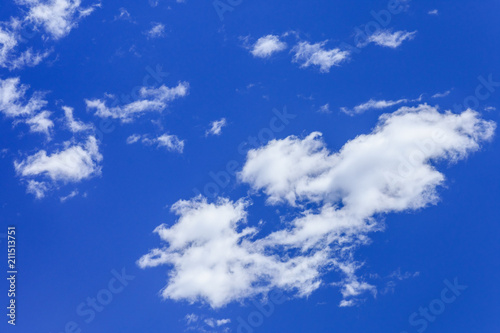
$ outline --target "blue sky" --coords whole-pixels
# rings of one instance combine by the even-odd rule
[[[37,332],[441,332],[498,332],[499,280],[499,148],[497,129],[500,94],[498,1],[325,1],[312,4],[303,2],[153,0],[116,2],[13,0],[0,4],[0,246],[5,253],[0,266],[7,276],[7,226],[17,227],[17,255],[16,326],[12,327],[3,313],[2,331]],[[2,304],[8,306],[8,282],[1,283]]]

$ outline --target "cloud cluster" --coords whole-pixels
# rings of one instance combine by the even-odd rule
[[[41,51],[34,51],[29,47],[23,51],[19,50],[21,41],[25,41],[26,32],[26,26],[35,32],[42,31],[46,32],[42,37],[46,39],[58,40],[68,35],[73,28],[77,26],[79,21],[84,17],[90,15],[97,5],[89,7],[81,7],[81,0],[51,0],[47,1],[35,0],[18,0],[15,2],[24,9],[25,16],[21,17],[11,17],[10,21],[0,22],[0,66],[11,70],[21,68],[25,66],[34,66],[38,64],[50,54],[50,49]],[[33,33],[30,33],[30,39]]]
[[[121,120],[123,122],[129,122],[147,112],[160,112],[166,109],[169,102],[173,101],[181,97],[185,97],[188,93],[189,89],[189,84],[186,82],[180,82],[177,86],[169,88],[164,85],[157,88],[142,87],[138,92],[139,97],[137,100],[127,104],[118,106],[108,106],[106,100],[98,99],[91,100],[87,99],[85,100],[88,110],[95,110],[95,115],[104,118],[112,118]]]
[[[292,61],[300,64],[301,68],[306,68],[317,65],[322,73],[328,73],[333,66],[338,66],[350,59],[352,52],[349,48],[344,47],[326,48],[327,40],[316,43],[300,40],[295,45],[291,50],[293,57]],[[357,43],[358,48],[364,47],[371,43],[381,46],[396,49],[406,40],[410,40],[414,38],[417,32],[398,31],[394,32],[386,29],[379,29],[369,36],[365,36],[364,40]],[[296,32],[291,31],[280,36],[271,34],[261,37],[249,48],[252,55],[259,58],[269,58],[274,54],[283,51],[288,47],[287,43],[282,40],[282,38],[290,35],[299,38]],[[249,37],[245,37],[245,42]]]
[[[69,130],[74,134],[81,133],[83,140],[73,137],[70,141],[62,143],[63,149],[57,149],[50,155],[44,149],[13,163],[18,176],[27,184],[27,191],[39,198],[45,197],[46,192],[62,183],[76,183],[96,175],[100,174],[102,157],[98,148],[98,142],[94,135],[94,127],[76,119],[73,114],[73,108],[65,106],[61,107],[65,114],[63,127]],[[28,96],[29,85],[21,84],[19,77],[0,79],[0,112],[7,118],[12,119],[14,125],[22,123],[27,125],[31,133],[43,133],[50,141],[55,124],[50,118],[54,113],[45,109],[48,103],[45,99],[45,93],[37,91]]]
[[[26,66],[30,67],[38,65],[51,51],[35,52],[30,47],[24,51],[17,50],[19,42],[22,38],[18,29],[19,22],[14,20],[10,22],[0,22],[0,67],[11,69],[11,70],[21,68]]]
[[[381,214],[419,209],[438,201],[437,188],[444,183],[445,177],[433,166],[435,162],[445,160],[455,162],[478,150],[481,142],[492,139],[496,123],[482,120],[477,112],[468,110],[460,114],[440,113],[437,109],[424,104],[414,108],[404,107],[393,113],[382,115],[373,131],[349,141],[337,152],[330,152],[318,131],[303,138],[291,136],[281,140],[272,140],[266,146],[248,151],[247,160],[239,175],[241,181],[250,185],[253,191],[264,192],[269,205],[285,206],[297,215],[282,227],[265,235],[261,235],[260,224],[250,224],[248,212],[249,199],[231,200],[222,197],[211,203],[201,196],[188,200],[179,200],[171,209],[179,217],[172,226],[161,225],[154,230],[165,244],[139,259],[138,265],[143,268],[167,264],[171,266],[168,283],[162,291],[162,297],[176,300],[205,301],[215,308],[278,288],[293,292],[298,296],[307,296],[322,285],[324,273],[333,270],[341,275],[340,281],[332,283],[339,288],[343,298],[339,306],[351,306],[366,292],[376,294],[376,288],[356,273],[362,265],[354,259],[354,250],[370,241],[368,234],[383,229],[383,224],[375,218]]]
[[[346,50],[341,50],[340,48],[326,49],[325,46],[328,41],[321,42],[312,44],[307,41],[300,41],[290,50],[293,55],[292,62],[299,63],[302,68],[306,68],[312,66],[319,66],[321,72],[325,73],[329,71],[331,67],[338,66],[343,62],[349,59],[350,51]],[[250,53],[255,57],[262,58],[269,58],[274,54],[284,50],[289,46],[279,38],[281,36],[269,34],[260,38],[254,43],[250,49]],[[284,34],[282,37],[290,35],[296,36],[296,34],[290,32]]]

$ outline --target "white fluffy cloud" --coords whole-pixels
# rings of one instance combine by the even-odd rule
[[[50,0],[46,1],[36,0],[17,0],[18,3],[27,7],[28,11],[27,15],[25,19],[32,22],[38,26],[40,26],[54,39],[59,39],[66,36],[72,29],[78,25],[79,20],[83,17],[88,16],[94,9],[94,7],[81,7],[81,0]]]
[[[279,229],[266,235],[260,235],[260,229],[247,222],[249,201],[241,199],[236,202],[221,198],[212,204],[200,196],[190,200],[182,200],[173,205],[172,211],[180,217],[172,226],[160,225],[155,231],[165,243],[164,247],[153,250],[137,262],[143,268],[167,264],[172,267],[166,287],[162,291],[163,297],[177,300],[206,301],[213,307],[220,307],[230,302],[268,292],[273,287],[295,292],[299,296],[309,295],[321,285],[325,271],[334,270],[341,274],[341,280],[332,284],[339,286],[343,299],[339,306],[351,306],[364,292],[376,293],[375,287],[356,274],[362,264],[354,260],[354,249],[369,242],[368,233],[382,229],[375,215],[417,209],[438,202],[436,188],[444,183],[445,177],[433,166],[434,162],[442,160],[456,161],[479,149],[482,141],[491,139],[495,129],[495,123],[482,120],[477,112],[467,110],[460,114],[442,113],[426,104],[413,108],[405,107],[391,114],[382,115],[377,126],[371,133],[359,136],[348,142],[336,153],[330,152],[317,131],[302,139],[294,136],[279,140],[273,140],[263,147],[249,151],[245,165],[239,175],[240,180],[249,184],[254,191],[263,191],[270,205],[286,205],[299,215]]]
[[[280,41],[279,36],[275,35],[268,35],[258,39],[256,43],[253,46],[250,52],[254,57],[267,58],[273,54],[285,50],[287,47],[287,43]]]
[[[139,91],[139,99],[131,103],[120,106],[107,106],[105,100],[98,99],[92,100],[85,100],[88,110],[95,110],[95,113],[98,117],[119,119],[124,122],[129,122],[147,112],[160,112],[166,109],[169,102],[187,95],[189,90],[189,84],[186,82],[181,82],[175,87],[170,88],[163,85],[158,88],[152,88],[142,87]]]
[[[227,124],[227,122],[225,118],[222,118],[219,120],[211,122],[211,127],[210,129],[206,131],[206,135],[220,135],[222,132],[222,128],[226,126]]]
[[[344,145],[340,152],[333,154],[328,151],[320,139],[321,133],[312,133],[303,140],[293,137],[269,143],[265,148],[253,150],[248,153],[248,160],[241,173],[242,180],[249,183],[255,190],[263,190],[269,197],[269,203],[276,203],[285,201],[293,205],[302,200],[318,202],[323,201],[334,203],[341,201],[344,206],[348,203],[359,205],[355,211],[359,213],[363,211],[378,212],[422,207],[435,196],[435,192],[431,190],[443,180],[443,176],[430,165],[430,161],[446,158],[454,160],[465,157],[467,153],[478,149],[478,142],[492,138],[495,127],[494,123],[481,121],[477,112],[468,110],[458,115],[450,113],[439,113],[437,109],[424,104],[414,108],[404,107],[394,113],[382,115],[379,123],[373,133],[360,136]],[[403,168],[401,159],[409,159],[412,171],[406,175],[405,184],[398,184],[387,183],[386,174],[390,172],[398,174]]]
[[[180,217],[173,227],[162,225],[154,230],[169,246],[165,248],[153,250],[138,261],[138,265],[143,268],[169,264],[175,267],[170,275],[168,284],[162,291],[163,297],[178,300],[185,299],[189,301],[205,301],[215,308],[223,306],[230,302],[259,294],[275,286],[283,288],[298,288],[301,294],[308,294],[318,286],[316,280],[319,276],[319,272],[314,273],[314,268],[322,258],[318,255],[305,258],[296,258],[283,262],[276,257],[262,253],[250,239],[258,230],[246,226],[246,208],[249,203],[243,200],[235,202],[222,198],[215,203],[208,203],[205,198],[198,197],[188,201],[182,200],[172,206],[172,211]]]
[[[154,141],[152,142],[156,143],[158,147],[165,147],[167,150],[182,153],[184,148],[184,141],[179,139],[176,135],[172,135],[164,134],[154,139]]]
[[[14,166],[18,175],[27,185],[27,192],[33,194],[38,198],[44,197],[46,192],[62,183],[76,183],[100,173],[102,156],[99,152],[97,139],[93,135],[95,127],[75,119],[73,113],[73,108],[65,106],[63,108],[65,115],[64,121],[66,129],[70,130],[74,135],[83,132],[85,142],[79,142],[75,136],[69,141],[63,143],[63,149],[48,155],[46,150],[40,150],[33,155],[27,157],[20,161],[15,161]],[[33,133],[40,133],[46,135],[48,140],[52,140],[52,135],[55,125],[51,118],[52,112],[43,109],[48,105],[43,92],[34,91],[30,97],[27,93],[29,86],[21,84],[19,78],[0,79],[0,113],[13,120],[14,124],[24,123],[29,126],[29,131]]]
[[[68,144],[65,149],[49,154],[44,150],[41,150],[35,154],[27,157],[21,161],[15,161],[14,166],[17,173],[20,177],[28,182],[28,192],[36,193],[37,197],[42,197],[46,190],[48,190],[50,185],[56,185],[59,183],[76,183],[89,178],[100,174],[101,170],[100,162],[102,161],[102,156],[99,151],[97,139],[93,136],[88,136],[86,143],[76,144]]]
[[[400,31],[392,32],[388,30],[380,30],[369,36],[366,42],[357,46],[364,46],[369,43],[374,43],[381,46],[392,48],[396,48],[400,46],[405,40],[410,40],[414,38],[417,32],[417,31],[410,32],[404,31]]]
[[[44,197],[46,192],[49,190],[48,185],[44,182],[39,182],[35,180],[28,180],[27,185],[27,193],[33,194],[38,199],[40,199]]]
[[[338,48],[328,50],[324,48],[326,41],[319,43],[311,44],[306,41],[298,43],[291,51],[295,53],[294,56],[293,61],[301,64],[301,67],[305,68],[314,65],[319,66],[321,72],[328,72],[332,66],[337,66],[348,59],[350,55],[350,51],[343,51]]]

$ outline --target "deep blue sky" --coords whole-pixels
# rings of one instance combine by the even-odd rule
[[[179,199],[189,199],[211,181],[209,173],[224,170],[228,161],[235,160],[242,166],[246,157],[238,152],[238,145],[268,126],[275,108],[297,115],[275,138],[321,131],[328,148],[335,151],[347,141],[372,130],[381,112],[393,112],[397,107],[350,116],[340,112],[340,107],[352,107],[372,99],[381,100],[415,99],[422,94],[425,102],[458,112],[454,106],[475,93],[479,76],[500,81],[499,3],[495,0],[410,2],[407,11],[393,16],[388,29],[418,31],[415,38],[394,49],[369,44],[340,66],[322,74],[316,66],[305,68],[291,61],[289,49],[265,59],[253,57],[245,46],[266,35],[296,31],[301,39],[316,43],[327,39],[330,49],[344,42],[352,45],[354,29],[373,20],[370,12],[385,9],[388,1],[321,1],[313,3],[300,1],[244,1],[220,20],[211,2],[160,0],[155,8],[146,1],[104,2],[65,37],[51,44],[36,37],[27,41],[33,45],[53,48],[53,52],[38,66],[12,70],[0,68],[0,78],[18,77],[34,91],[44,91],[54,119],[63,118],[62,105],[73,106],[76,117],[99,128],[101,119],[86,110],[85,99],[103,98],[104,94],[129,95],[153,69],[162,67],[162,82],[149,81],[151,86],[174,86],[181,81],[189,82],[189,95],[172,102],[165,112],[136,119],[131,125],[113,121],[112,130],[102,136],[100,151],[103,156],[101,175],[77,184],[61,185],[39,200],[29,193],[14,169],[13,162],[40,149],[52,150],[52,143],[70,139],[70,133],[56,130],[50,143],[3,116],[0,122],[0,149],[7,149],[0,160],[0,233],[12,224],[18,228],[18,321],[15,328],[9,327],[2,312],[1,331],[64,333],[66,323],[74,320],[84,332],[182,332],[188,329],[184,316],[193,313],[203,318],[229,318],[231,331],[237,332],[238,316],[246,318],[256,307],[250,303],[233,303],[215,311],[205,304],[161,299],[158,293],[165,286],[167,267],[140,270],[135,263],[148,250],[159,246],[159,238],[151,231],[161,223],[173,224],[176,218],[168,208]],[[500,144],[496,137],[466,159],[455,164],[442,163],[439,168],[446,176],[446,186],[439,189],[440,203],[427,208],[384,216],[386,231],[371,234],[372,244],[358,249],[356,257],[365,263],[362,273],[373,276],[379,292],[376,298],[368,295],[358,306],[339,308],[339,289],[326,284],[307,298],[290,299],[276,309],[255,332],[417,332],[407,319],[411,314],[440,296],[446,278],[469,286],[425,331],[430,332],[499,332],[500,326],[499,250]],[[124,270],[135,277],[88,325],[75,311],[79,304],[108,286],[113,270]],[[135,133],[158,135],[171,132],[186,141],[182,155],[140,144],[126,145],[126,138]],[[280,222],[274,208],[265,206],[263,197],[255,196],[249,219]],[[500,87],[475,108],[487,120],[499,121],[498,109],[488,111],[487,107],[499,107]],[[219,193],[234,200],[246,195],[249,187],[231,178],[231,183]],[[228,121],[220,136],[204,136],[210,122],[224,117]],[[22,13],[12,0],[0,5],[0,21]],[[153,21],[165,24],[165,35],[160,38],[146,38]],[[417,276],[401,280],[388,277],[397,270]],[[131,14],[130,20],[114,20],[122,7]],[[7,282],[0,284],[1,305],[6,305]],[[77,188],[80,194],[66,201],[59,200]],[[450,90],[448,97],[431,99],[433,94]],[[324,279],[334,283],[339,277],[330,272]],[[397,282],[388,293],[382,292],[389,281]],[[321,106],[329,103],[330,113],[317,112]],[[296,40],[292,35],[285,40],[292,47]],[[0,268],[5,271],[6,256],[2,255]],[[1,253],[5,253],[5,239],[0,238]],[[438,8],[438,15],[428,15],[428,11]],[[160,120],[162,128],[151,122]]]

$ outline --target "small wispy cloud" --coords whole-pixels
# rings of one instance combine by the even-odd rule
[[[431,15],[439,15],[438,9],[435,9],[428,11],[428,14]]]
[[[318,111],[320,113],[331,113],[330,107],[329,103],[326,104],[321,106]]]
[[[136,134],[132,134],[134,135],[130,135],[126,140],[127,145],[128,144],[132,144],[137,142],[141,139],[141,135]]]
[[[114,17],[115,22],[116,21],[119,20],[130,21],[128,22],[133,22],[131,15],[126,8],[122,7],[119,10],[119,14]]]
[[[77,190],[73,190],[71,193],[66,196],[60,197],[60,202],[64,203],[66,201],[77,196],[79,193],[79,191]]]
[[[400,31],[392,32],[389,30],[381,30],[369,36],[367,40],[363,43],[358,43],[358,47],[363,47],[370,43],[373,43],[380,46],[392,48],[396,48],[400,46],[405,40],[411,40],[416,36],[417,31],[410,32],[406,31]]]
[[[227,124],[227,122],[225,118],[222,118],[222,119],[215,121],[211,122],[211,128],[207,130],[205,134],[206,136],[211,135],[220,135],[222,132],[222,128],[226,126]]]
[[[74,109],[70,107],[66,106],[63,106],[62,108],[65,114],[65,121],[66,125],[70,131],[74,133],[86,131],[91,130],[94,128],[92,124],[88,124],[81,121],[75,119],[74,116]]]
[[[442,98],[448,96],[451,92],[451,90],[447,90],[447,91],[441,93],[437,93],[431,96],[431,98]]]
[[[382,109],[386,108],[403,103],[407,102],[407,99],[393,100],[377,100],[371,99],[364,103],[360,104],[356,106],[351,109],[344,107],[341,108],[341,111],[349,115],[354,115],[363,113],[369,110],[376,109]]]
[[[165,148],[169,151],[175,152],[182,153],[184,148],[185,142],[175,135],[164,134],[159,136],[155,138],[151,138],[147,135],[142,135],[134,134],[130,136],[126,139],[127,144],[132,144],[140,141],[145,145],[151,146],[155,145],[158,148]]]
[[[149,38],[157,38],[164,37],[165,33],[165,25],[161,23],[153,23],[153,27],[145,33],[148,37]]]
[[[227,325],[231,323],[231,320],[227,318],[223,319],[218,319],[211,317],[207,317],[203,315],[197,315],[192,313],[185,316],[184,319],[188,327],[187,330],[190,331],[196,331],[202,333],[216,333],[211,329],[220,328],[226,326],[223,330],[218,332],[229,332]]]

